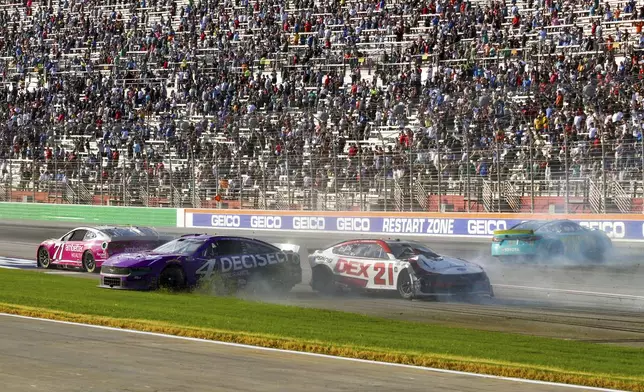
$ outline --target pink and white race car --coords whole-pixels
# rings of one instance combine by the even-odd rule
[[[37,251],[37,267],[42,268],[50,268],[57,266],[80,268],[88,272],[99,272],[103,262],[115,254],[136,252],[154,249],[169,240],[163,238],[154,229],[146,227],[133,227],[101,226],[99,227],[79,227],[67,233],[58,239],[49,239],[40,244]]]

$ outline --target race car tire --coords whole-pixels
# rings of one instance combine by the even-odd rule
[[[337,293],[338,291],[334,281],[334,276],[332,272],[328,267],[324,266],[318,266],[313,268],[312,273],[311,286],[313,290],[319,292],[323,294],[330,295]]]
[[[87,251],[83,254],[82,259],[82,266],[85,271],[89,273],[97,273],[98,271],[95,260],[91,252]]]
[[[397,289],[400,296],[404,299],[410,300],[414,298],[413,287],[411,276],[407,270],[402,270],[398,277]]]
[[[605,259],[605,255],[606,249],[600,244],[601,245],[594,244],[596,245],[585,248],[584,255],[586,259],[591,261],[594,262],[603,262]]]
[[[547,242],[549,243],[546,246],[545,252],[545,256],[550,257],[560,257],[564,255],[564,247],[562,243],[558,241]]]
[[[165,268],[161,273],[159,279],[159,287],[171,290],[177,290],[182,289],[185,285],[185,274],[182,268],[174,265],[170,265]]]
[[[41,268],[48,269],[52,268],[50,255],[49,254],[48,250],[44,247],[40,247],[38,250],[37,257],[37,266]]]

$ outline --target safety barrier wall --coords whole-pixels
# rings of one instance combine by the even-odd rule
[[[177,209],[177,223],[179,227],[221,229],[243,229],[275,231],[294,231],[316,233],[372,233],[377,236],[402,235],[483,238],[490,238],[494,230],[508,229],[514,225],[526,220],[541,219],[547,220],[560,219],[569,219],[583,226],[603,230],[613,239],[619,241],[644,241],[644,214],[619,214],[607,215],[585,214],[493,214],[435,213],[333,212],[234,210]]]
[[[163,227],[177,227],[177,213],[175,209],[167,208],[117,207],[103,206],[68,205],[56,204],[8,203],[0,202],[0,220],[13,220],[74,222],[78,224],[91,224],[96,225],[103,224],[148,226]]]

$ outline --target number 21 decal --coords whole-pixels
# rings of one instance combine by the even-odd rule
[[[374,270],[376,271],[376,275],[374,279],[374,284],[377,285],[391,286],[394,285],[394,278],[393,263],[386,263],[380,262],[375,264],[374,265]],[[386,272],[387,274],[386,278],[383,278]]]

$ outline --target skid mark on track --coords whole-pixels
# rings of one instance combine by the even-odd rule
[[[644,300],[644,296],[640,296],[624,294],[612,293],[598,292],[578,290],[562,289],[549,288],[514,285],[495,284],[494,287],[529,290],[537,291],[541,291],[561,293],[604,297],[626,299],[640,300]]]

